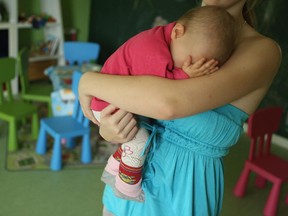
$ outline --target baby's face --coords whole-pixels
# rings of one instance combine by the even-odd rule
[[[187,58],[188,56],[192,56],[192,61],[193,63],[201,58],[206,57],[204,58],[209,58],[209,48],[207,44],[202,38],[185,34],[180,38],[178,38],[174,40],[172,39],[170,47],[171,54],[174,62],[174,66],[180,68],[181,68],[184,62]]]

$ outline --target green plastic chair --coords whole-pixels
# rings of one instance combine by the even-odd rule
[[[12,79],[16,77],[17,62],[16,58],[6,57],[4,58],[0,58],[0,120],[6,121],[9,123],[8,146],[8,151],[10,152],[14,151],[18,149],[17,140],[17,123],[25,120],[29,117],[32,117],[32,139],[37,139],[38,133],[39,124],[38,122],[37,107],[29,103],[22,100],[17,100],[12,94],[12,90],[11,83]]]
[[[24,48],[19,51],[18,55],[19,67],[19,73],[21,88],[21,95],[22,99],[33,102],[42,102],[47,103],[48,107],[48,116],[52,116],[51,91],[52,93],[53,89],[53,88],[52,84],[35,83],[31,83],[29,82],[28,73],[28,66],[29,52],[27,48]]]

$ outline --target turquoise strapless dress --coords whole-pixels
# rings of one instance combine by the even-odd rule
[[[243,123],[249,117],[246,113],[236,107],[229,104],[216,109],[180,119],[166,121],[158,120],[155,125],[151,126],[151,142],[143,173],[142,187],[145,194],[145,202],[143,203],[125,200],[115,197],[111,188],[106,186],[103,197],[103,203],[108,210],[116,216],[194,216],[213,216],[220,215],[222,204],[224,185],[222,157],[229,153],[229,150],[238,140],[243,131]]]

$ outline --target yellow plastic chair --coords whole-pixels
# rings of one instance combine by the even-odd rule
[[[17,64],[17,59],[9,57],[0,58],[0,120],[6,121],[9,123],[8,146],[8,152],[14,151],[18,149],[17,140],[17,123],[22,120],[26,120],[26,118],[31,117],[32,119],[32,138],[37,140],[38,130],[38,122],[37,107],[29,103],[22,100],[18,100],[13,97],[12,92],[11,82],[13,78],[15,78],[16,74]]]
[[[29,52],[27,48],[24,48],[19,51],[18,55],[19,67],[19,73],[21,88],[21,95],[22,99],[33,102],[40,102],[47,103],[48,107],[48,116],[52,116],[51,95],[53,88],[52,84],[35,83],[31,83],[29,82],[28,73],[28,66]]]

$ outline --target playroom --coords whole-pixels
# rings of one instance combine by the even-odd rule
[[[273,1],[253,0],[96,0],[0,0],[0,216],[137,216],[207,216],[211,215],[228,216],[288,216],[288,51],[286,22],[288,3],[284,0]]]

